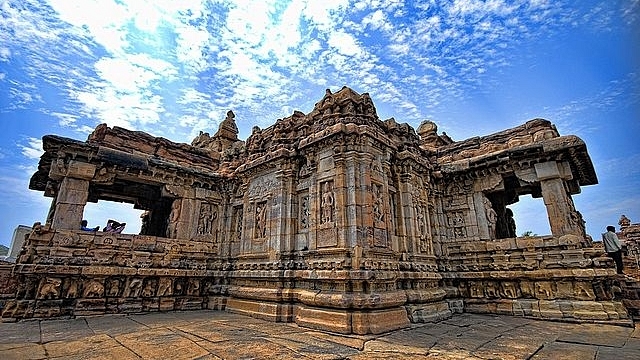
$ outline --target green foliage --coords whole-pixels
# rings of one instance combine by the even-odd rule
[[[523,237],[531,237],[538,236],[538,234],[534,233],[532,232],[534,231],[528,230],[524,232],[520,235]]]

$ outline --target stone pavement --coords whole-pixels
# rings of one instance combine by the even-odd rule
[[[321,332],[299,327],[294,324],[272,323],[240,315],[217,311],[188,311],[131,315],[119,315],[56,320],[36,320],[13,323],[0,323],[0,359],[173,359],[430,359],[640,359],[640,325],[633,328],[608,325],[561,323],[505,316],[461,314],[441,322],[414,325],[410,328],[379,335],[359,336]]]

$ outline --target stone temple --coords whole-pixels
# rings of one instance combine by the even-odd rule
[[[46,221],[35,224],[12,271],[18,282],[14,297],[7,301],[1,316],[7,322],[15,319],[194,309],[219,309],[279,322],[294,322],[301,326],[347,334],[374,334],[449,317],[456,312],[492,313],[553,319],[612,322],[628,321],[628,312],[610,290],[616,271],[601,249],[594,248],[571,198],[584,186],[598,183],[585,143],[576,136],[560,136],[551,122],[540,119],[491,135],[458,141],[438,132],[435,123],[426,120],[416,129],[391,119],[380,120],[370,97],[345,87],[333,94],[329,89],[308,115],[298,111],[265,129],[256,128],[246,141],[239,140],[234,115],[230,110],[214,136],[202,133],[189,145],[122,128],[99,125],[85,142],[51,135],[43,137],[44,152],[29,187],[53,199]],[[127,202],[144,211],[141,234],[79,231],[85,203],[99,201]],[[551,235],[518,237],[510,208],[522,194],[543,200],[551,231]]]

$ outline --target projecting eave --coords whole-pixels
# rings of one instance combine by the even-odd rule
[[[579,182],[580,186],[593,185],[599,183],[591,160],[587,152],[586,144],[578,136],[571,135],[536,141],[532,143],[516,146],[507,149],[485,153],[481,155],[464,157],[464,151],[451,156],[437,158],[442,174],[452,174],[492,168],[513,163],[536,163],[550,161],[567,161],[570,165],[573,176]],[[452,157],[457,160],[451,161]]]
[[[98,149],[97,146],[92,145],[85,142],[76,140],[69,138],[53,135],[47,135],[42,137],[44,154],[40,158],[37,171],[31,177],[29,185],[29,189],[33,190],[44,191],[49,180],[49,174],[52,162],[55,159],[59,156],[59,153],[63,148],[65,152],[71,152],[83,154],[89,154]]]

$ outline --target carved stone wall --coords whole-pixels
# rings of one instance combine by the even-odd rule
[[[356,334],[380,333],[464,311],[502,313],[559,319],[623,321],[627,316],[623,305],[612,297],[608,285],[615,273],[602,251],[589,246],[581,219],[570,198],[581,186],[598,183],[584,143],[574,136],[561,137],[548,121],[538,119],[500,133],[458,142],[438,133],[434,123],[422,123],[419,136],[411,126],[390,119],[381,121],[368,94],[359,94],[346,87],[335,93],[328,91],[308,115],[297,111],[266,129],[255,128],[246,142],[238,139],[233,112],[229,112],[214,136],[202,132],[190,145],[178,144],[142,133],[99,125],[86,142],[52,136],[43,138],[45,152],[29,186],[54,199],[46,226],[35,225],[14,272],[20,284],[13,300],[7,302],[2,317],[11,319],[202,308],[224,309],[274,321],[294,322],[307,327]],[[79,231],[78,227],[86,201],[121,200],[145,211],[143,232],[137,235]],[[553,234],[545,237],[517,238],[509,206],[524,194],[541,197],[547,207]]]

